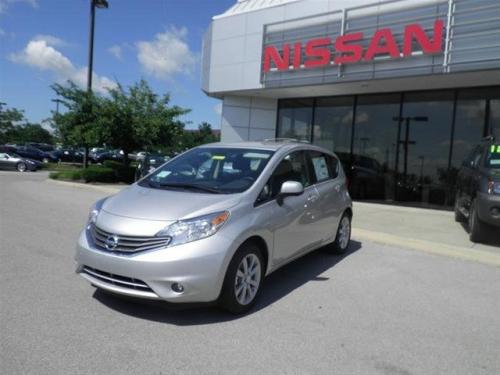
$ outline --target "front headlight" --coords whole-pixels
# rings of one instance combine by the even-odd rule
[[[224,224],[229,218],[229,211],[223,211],[187,220],[180,220],[170,225],[156,235],[159,236],[168,236],[172,238],[168,246],[174,246],[190,242],[208,237],[216,233]]]
[[[103,204],[106,198],[105,198],[96,202],[92,207],[89,213],[86,226],[87,229],[90,229],[91,225],[95,224],[97,221],[97,219]]]

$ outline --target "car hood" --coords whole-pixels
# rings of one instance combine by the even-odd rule
[[[241,199],[241,194],[233,194],[229,195],[221,194],[210,194],[172,190],[167,190],[147,188],[135,184],[124,189],[117,194],[107,199],[102,206],[102,210],[110,214],[137,219],[167,221],[196,217],[206,214],[229,209],[239,203]]]

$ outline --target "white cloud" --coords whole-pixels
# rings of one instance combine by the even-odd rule
[[[137,57],[145,72],[159,79],[170,79],[177,74],[189,74],[193,71],[196,61],[196,55],[191,51],[187,42],[187,29],[183,27],[179,29],[172,27],[163,33],[156,34],[155,39],[151,41],[141,41],[136,43],[138,53]]]
[[[3,13],[8,9],[9,5],[10,5],[14,3],[24,3],[28,4],[34,8],[38,8],[38,0],[0,0],[0,13]]]
[[[55,47],[62,47],[67,46],[67,43],[63,40],[57,37],[51,35],[43,34],[38,34],[31,40],[34,41],[45,41],[47,45]]]
[[[107,49],[107,50],[109,53],[113,55],[116,59],[121,60],[122,60],[122,50],[121,46],[117,45],[114,45]]]
[[[85,87],[87,79],[87,67],[82,67],[78,68],[65,56],[46,41],[41,39],[32,39],[22,51],[9,55],[9,58],[12,62],[27,65],[38,69],[42,71],[48,71],[52,73],[58,81],[62,81],[71,80],[81,87]],[[103,93],[107,92],[106,88],[114,88],[118,85],[110,79],[93,73],[93,89],[98,92]]]

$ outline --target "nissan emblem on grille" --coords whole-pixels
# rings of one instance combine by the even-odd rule
[[[119,239],[117,235],[111,235],[106,238],[105,245],[106,249],[113,251],[118,245],[118,241]]]

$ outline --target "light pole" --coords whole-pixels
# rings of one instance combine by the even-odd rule
[[[62,101],[61,99],[52,99],[51,101],[56,103],[56,113],[58,116],[59,112],[59,104],[63,102]]]
[[[94,38],[95,16],[95,8],[104,9],[108,9],[108,4],[107,0],[90,0],[90,16],[89,37],[88,58],[88,62],[87,91],[91,93],[92,87],[92,82],[93,60],[93,50]]]
[[[108,9],[108,4],[107,0],[90,0],[90,16],[89,35],[88,58],[87,86],[87,92],[89,95],[92,91],[92,83],[93,61],[94,34],[95,22],[95,8],[104,9]],[[84,158],[83,162],[84,164],[84,168],[87,168],[88,164],[88,145],[85,145]]]

